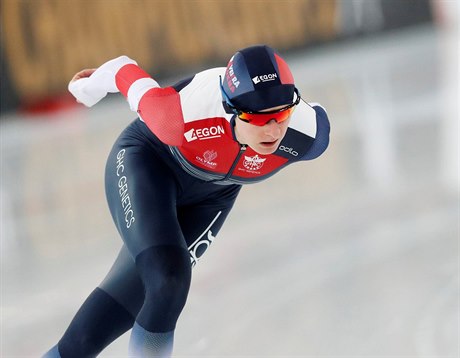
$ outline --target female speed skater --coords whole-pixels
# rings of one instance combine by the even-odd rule
[[[105,178],[106,195],[111,214],[123,242],[122,248],[108,274],[83,303],[60,340],[45,354],[46,358],[73,358],[96,357],[107,345],[132,328],[128,350],[131,357],[171,357],[175,327],[188,295],[192,270],[219,232],[237,197],[242,185],[256,183],[268,178],[290,164],[318,158],[328,147],[330,126],[326,112],[320,105],[306,103],[295,86],[293,76],[285,60],[273,49],[264,44],[242,49],[235,53],[226,67],[208,69],[183,80],[172,86],[163,88],[132,59],[122,56],[107,62],[98,68],[82,70],[75,75],[68,88],[78,101],[90,108],[109,93],[120,92],[126,97],[130,107],[140,117],[127,126],[116,141],[107,160]]]

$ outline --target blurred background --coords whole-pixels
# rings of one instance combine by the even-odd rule
[[[122,54],[132,57],[165,87],[182,77],[211,66],[224,66],[238,48],[264,42],[278,49],[290,64],[301,94],[309,102],[320,102],[328,111],[332,127],[330,147],[320,159],[291,166],[262,184],[246,186],[218,238],[194,271],[191,293],[176,330],[176,357],[459,357],[460,289],[459,240],[459,124],[458,106],[459,52],[458,19],[460,11],[457,0],[167,0],[1,0],[1,159],[0,206],[1,246],[1,357],[39,357],[59,339],[84,299],[103,278],[122,245],[105,204],[103,181],[105,161],[114,140],[126,125],[136,118],[120,95],[110,95],[91,110],[76,104],[66,90],[68,81],[78,69],[95,67]],[[128,333],[107,348],[102,357],[126,357]]]

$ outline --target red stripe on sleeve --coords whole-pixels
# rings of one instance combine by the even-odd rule
[[[139,103],[138,112],[150,130],[164,143],[169,145],[178,146],[182,145],[184,132],[184,122],[182,109],[180,101],[180,95],[171,87],[165,88],[152,88],[144,94]]]
[[[116,85],[120,92],[126,97],[129,89],[132,84],[137,80],[143,78],[150,78],[151,76],[141,68],[134,64],[127,64],[120,69],[117,73],[115,77]]]

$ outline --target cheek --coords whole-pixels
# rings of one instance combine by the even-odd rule
[[[283,132],[283,137],[284,137],[288,129],[288,125],[286,125],[283,129],[282,134]]]
[[[235,127],[235,131],[236,137],[239,142],[243,144],[249,144],[248,142],[251,137],[249,128],[244,124],[246,123],[238,122],[237,122]]]
[[[265,134],[263,127],[252,126],[252,127],[248,132],[249,135],[252,140],[258,142],[264,138],[264,132]]]
[[[289,127],[290,119],[289,119],[283,123],[281,124],[283,124],[282,128],[282,132],[283,138],[286,133]]]
[[[240,133],[243,138],[247,141],[250,141],[256,139],[260,135],[259,130],[260,132],[260,128],[259,127],[247,124],[246,124],[240,127]]]

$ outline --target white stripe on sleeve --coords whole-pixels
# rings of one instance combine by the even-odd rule
[[[160,86],[154,79],[150,78],[142,78],[137,80],[129,87],[127,95],[128,102],[132,111],[137,111],[139,103],[144,94],[149,90],[153,88],[159,88]]]

